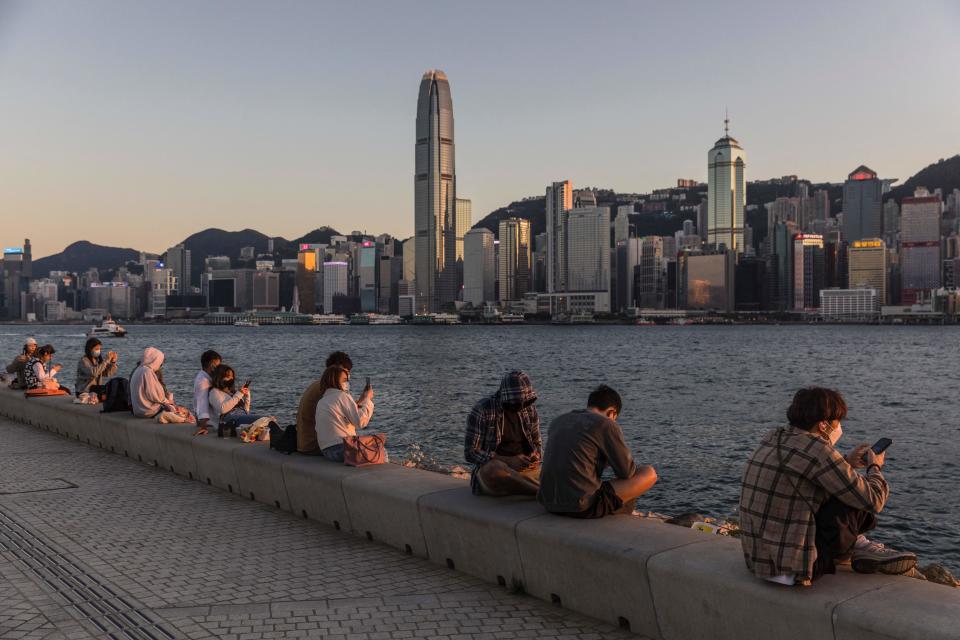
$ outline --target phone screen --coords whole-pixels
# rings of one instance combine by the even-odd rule
[[[888,438],[881,438],[871,447],[875,454],[881,454],[892,444],[892,440]]]
[[[251,384],[251,380],[246,380],[243,386],[245,388],[249,388]]]

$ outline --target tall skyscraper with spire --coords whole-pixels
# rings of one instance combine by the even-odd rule
[[[429,70],[423,76],[420,85],[416,120],[415,170],[415,300],[417,313],[437,312],[457,299],[456,195],[454,124],[452,101],[448,79],[443,71]]]
[[[707,245],[724,247],[739,254],[745,250],[743,233],[746,198],[745,168],[746,164],[746,154],[738,142],[729,135],[729,116],[724,119],[724,137],[718,140],[708,154]]]

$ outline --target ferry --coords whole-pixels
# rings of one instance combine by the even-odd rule
[[[127,337],[127,331],[108,316],[108,317],[97,326],[92,327],[85,335],[89,338],[118,338]]]
[[[346,316],[338,314],[316,314],[312,316],[312,324],[325,325],[343,325],[347,324],[347,320]]]
[[[500,322],[507,324],[520,324],[525,323],[525,319],[524,315],[515,313],[503,313],[500,318]]]
[[[239,319],[234,322],[234,326],[241,327],[258,327],[260,326],[259,322],[255,319]]]
[[[367,314],[362,313],[352,315],[349,319],[349,325],[367,325],[371,324],[371,317]]]
[[[378,314],[369,316],[369,324],[374,325],[397,325],[402,324],[402,320],[400,316],[396,315]]]

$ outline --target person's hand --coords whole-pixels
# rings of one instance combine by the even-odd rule
[[[517,455],[515,456],[507,456],[501,459],[511,468],[516,471],[522,471],[531,467],[532,466],[532,462],[531,458],[525,455]]]
[[[868,447],[866,451],[866,464],[868,467],[875,464],[882,468],[885,463],[885,453],[876,454],[872,449],[873,448]]]
[[[361,394],[361,402],[368,400],[373,400],[374,396],[374,392],[372,386],[366,386]]]
[[[62,365],[58,364],[56,364],[52,366],[51,370],[55,372],[58,372],[62,369]]]
[[[250,391],[249,387],[243,386],[245,387],[241,387],[240,392],[245,396],[249,397],[250,393]]]
[[[116,362],[118,358],[117,352],[111,351],[107,354],[108,356],[108,360],[111,362]]]
[[[870,448],[870,445],[866,443],[862,443],[854,448],[854,450],[848,455],[846,459],[850,466],[856,469],[862,468],[866,466],[865,457],[866,450]]]
[[[198,428],[194,434],[195,435],[206,435],[208,432],[208,419],[200,419],[198,422]]]

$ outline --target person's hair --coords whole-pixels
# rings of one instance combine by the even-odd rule
[[[622,401],[620,395],[612,388],[602,383],[590,393],[587,403],[588,407],[604,410],[612,408],[616,410],[617,414],[620,414],[622,407]]]
[[[47,344],[38,348],[36,354],[38,358],[42,357],[46,355],[51,355],[56,352],[54,348],[51,344]]]
[[[348,354],[342,351],[335,351],[330,354],[325,362],[325,366],[329,368],[333,366],[338,366],[348,371],[352,370],[353,366],[353,363]]]
[[[787,412],[787,418],[790,425],[801,429],[810,430],[823,421],[841,420],[847,416],[847,405],[841,394],[835,390],[819,387],[807,387],[797,391]]]
[[[333,389],[342,390],[339,379],[341,374],[350,371],[345,367],[336,364],[327,367],[321,376],[320,381],[320,387],[321,391],[320,396],[322,398],[328,389]]]
[[[95,338],[89,338],[85,344],[84,351],[85,355],[92,358],[92,351],[94,347],[102,345],[102,343],[99,339]]]
[[[212,374],[212,387],[219,390],[232,392],[234,391],[235,377],[235,372],[230,366],[223,364],[216,366]],[[233,376],[232,384],[228,385],[225,379],[228,375]]]
[[[208,350],[203,352],[201,356],[201,365],[202,369],[206,370],[209,365],[215,360],[222,360],[221,356],[216,351]]]

